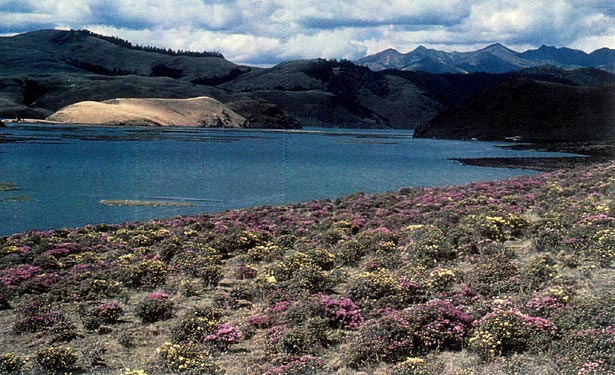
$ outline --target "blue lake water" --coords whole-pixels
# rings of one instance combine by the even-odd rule
[[[562,154],[510,150],[495,147],[496,143],[414,139],[409,131],[307,129],[303,131],[216,130],[184,128],[111,128],[97,127],[21,125],[0,128],[0,183],[15,183],[16,190],[0,191],[0,235],[33,229],[41,230],[101,223],[115,223],[262,205],[269,205],[337,197],[360,191],[371,193],[416,186],[437,186],[498,179],[535,172],[531,171],[467,166],[447,159],[467,157],[557,156]],[[101,204],[103,200],[161,201],[187,203],[193,206],[112,206]]]

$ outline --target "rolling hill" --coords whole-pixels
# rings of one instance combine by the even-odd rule
[[[522,141],[543,143],[556,142],[615,140],[615,112],[612,107],[615,102],[615,86],[611,85],[593,87],[585,86],[575,86],[525,79],[515,79],[483,91],[444,111],[431,121],[415,130],[415,137],[434,138],[493,140],[499,141],[513,137]]]
[[[494,45],[472,54],[450,54],[421,47],[412,53],[419,59],[412,64],[417,67],[439,60],[438,74],[392,69],[378,71],[347,61],[316,59],[283,62],[268,69],[236,65],[216,52],[188,52],[136,46],[126,41],[85,31],[42,30],[9,37],[0,37],[0,118],[45,118],[64,107],[81,101],[102,101],[118,98],[152,98],[183,99],[206,96],[227,104],[258,127],[290,127],[305,126],[412,129],[425,125],[442,111],[490,88],[514,79],[524,78],[570,86],[597,86],[615,83],[615,75],[595,68],[562,69],[552,65],[533,66],[521,63],[530,59],[499,45]],[[482,73],[456,74],[487,63],[505,70],[520,65],[528,65],[524,69],[503,73]],[[535,60],[554,61],[568,55],[569,50],[541,48],[531,58]],[[406,57],[393,50],[383,51],[388,66],[400,63]],[[595,65],[611,58],[610,50],[603,49],[589,55]],[[447,67],[455,61],[464,61],[450,73]],[[577,55],[571,53],[566,62],[574,62]]]

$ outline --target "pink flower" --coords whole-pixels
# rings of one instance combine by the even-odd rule
[[[147,298],[150,299],[154,299],[165,300],[169,298],[169,295],[165,293],[159,292],[155,292],[148,294]]]

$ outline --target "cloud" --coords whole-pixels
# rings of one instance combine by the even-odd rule
[[[279,62],[282,46],[278,39],[247,34],[231,33],[223,33],[206,30],[195,31],[187,28],[163,29],[145,29],[139,30],[123,28],[117,28],[104,25],[89,25],[87,29],[105,35],[114,35],[130,41],[135,44],[195,51],[221,51],[227,59],[239,64],[271,65]]]
[[[323,30],[313,34],[299,34],[288,39],[284,44],[284,49],[280,56],[286,59],[291,59],[314,58],[318,57],[327,58],[341,58],[353,60],[364,56],[368,49],[363,45],[360,31],[349,29]]]
[[[248,64],[273,64],[284,59],[321,57],[356,59],[367,53],[374,53],[386,48],[395,48],[403,52],[411,50],[420,44],[439,49],[461,51],[483,47],[497,41],[514,48],[538,47],[542,44],[573,47],[588,50],[606,46],[615,48],[615,1],[593,0],[554,0],[549,2],[530,0],[322,0],[94,0],[0,0],[0,33],[22,32],[40,28],[90,28],[97,32],[118,36],[138,44],[160,46],[178,49],[218,50],[233,61]]]
[[[327,29],[339,27],[368,27],[384,25],[451,25],[461,22],[470,13],[471,1],[459,0],[417,0],[413,1],[397,0],[375,1],[368,0],[348,1],[340,0],[322,1],[312,0],[310,1],[302,1],[299,6],[295,6],[294,9],[300,23],[310,28],[322,28]]]

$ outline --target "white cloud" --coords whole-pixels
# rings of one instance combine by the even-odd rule
[[[318,28],[333,28],[337,26],[351,26],[358,27],[388,24],[414,24],[419,25],[442,24],[453,24],[459,22],[468,15],[471,2],[466,0],[386,0],[382,1],[362,0],[353,1],[337,0],[324,1],[314,0],[291,0],[288,4],[298,22]]]
[[[272,64],[278,61],[277,57],[281,52],[281,43],[278,39],[247,34],[224,33],[206,30],[194,31],[186,28],[168,29],[151,29],[135,30],[123,28],[116,28],[103,25],[89,25],[88,29],[100,34],[118,36],[135,44],[194,51],[218,51],[223,53],[227,59],[239,64],[253,63],[258,64]]]
[[[5,34],[49,27],[90,28],[97,32],[118,36],[138,44],[162,46],[177,49],[218,50],[230,59],[242,63],[274,63],[283,59],[320,57],[353,59],[388,48],[395,48],[403,52],[411,50],[420,44],[439,49],[464,51],[499,42],[518,50],[548,44],[589,50],[607,46],[615,49],[615,1],[593,0],[553,0],[548,2],[531,0],[354,0],[166,0],[0,0],[0,32]]]
[[[305,34],[301,34],[291,37],[285,43],[284,50],[280,55],[286,59],[315,58],[317,57],[328,58],[333,58],[356,59],[365,55],[367,49],[357,37],[358,31],[350,29],[334,30],[323,30],[311,35]]]

